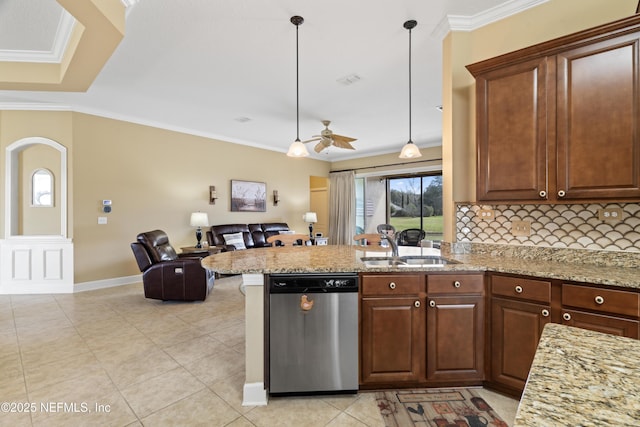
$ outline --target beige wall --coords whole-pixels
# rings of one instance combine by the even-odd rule
[[[455,32],[448,34],[443,43],[443,105],[444,109],[443,132],[443,164],[445,240],[452,242],[455,228],[455,218],[454,201],[475,201],[475,114],[474,79],[466,69],[466,65],[592,27],[626,17],[635,13],[637,0],[604,1],[600,0],[550,0],[550,1],[503,20],[487,25],[472,32]]]
[[[119,121],[81,114],[74,114],[74,146],[73,161],[75,172],[74,234],[76,283],[106,278],[125,276],[138,273],[129,245],[134,240],[137,233],[158,228],[165,230],[176,248],[195,244],[195,229],[189,226],[190,212],[207,212],[211,224],[263,222],[287,222],[292,229],[305,230],[308,226],[302,222],[302,214],[309,209],[309,175],[328,176],[329,163],[317,160],[288,158],[285,154]],[[267,211],[262,213],[230,212],[230,179],[266,182],[268,196]],[[209,205],[208,192],[209,185],[216,185],[218,198],[215,205]],[[109,214],[100,213],[102,199],[112,199],[113,209]],[[279,206],[273,206],[271,194],[275,188],[280,192]],[[97,225],[97,216],[107,216],[108,225]]]
[[[309,175],[328,176],[329,162],[309,159],[290,159],[284,154],[145,126],[78,113],[9,111],[1,111],[0,116],[0,143],[3,165],[6,146],[22,138],[33,136],[47,137],[67,147],[69,160],[70,237],[74,240],[75,284],[79,283],[130,276],[139,272],[129,245],[138,233],[158,228],[165,230],[176,248],[195,244],[195,229],[189,226],[190,212],[200,211],[208,213],[210,224],[262,222],[288,222],[291,228],[304,231],[309,226],[302,221],[302,216],[309,208]],[[262,213],[230,212],[230,179],[266,182],[268,198],[267,211]],[[215,184],[219,198],[214,206],[209,204],[208,186]],[[112,199],[113,209],[108,215],[102,212],[103,199]],[[275,188],[280,192],[280,203],[274,207],[271,196]],[[107,225],[97,225],[99,216],[107,217]],[[2,195],[2,221],[4,225],[4,195]]]

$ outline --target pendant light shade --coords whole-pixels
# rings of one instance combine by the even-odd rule
[[[295,141],[291,144],[287,153],[287,156],[292,157],[305,157],[310,155],[305,145],[300,141],[299,134],[299,62],[298,58],[299,54],[298,43],[298,31],[299,27],[305,20],[300,16],[293,16],[290,20],[296,27],[296,123],[297,131]]]
[[[399,158],[406,159],[417,158],[422,156],[422,155],[418,147],[413,143],[411,135],[412,106],[411,97],[411,30],[417,25],[417,21],[413,20],[409,20],[404,23],[403,27],[409,31],[409,140],[402,149]]]

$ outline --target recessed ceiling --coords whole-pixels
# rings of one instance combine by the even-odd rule
[[[87,89],[23,90],[0,90],[0,108],[52,108],[62,105],[76,111],[135,122],[277,151],[285,153],[296,134],[295,26],[288,21],[292,15],[302,15],[306,21],[299,28],[300,134],[304,141],[323,130],[322,120],[330,120],[332,132],[356,138],[354,151],[331,148],[313,156],[320,159],[337,160],[399,151],[408,139],[408,35],[402,24],[408,19],[418,20],[418,26],[412,30],[412,137],[419,147],[440,146],[442,130],[441,95],[442,37],[452,25],[478,26],[541,3],[547,0],[398,0],[392,1],[342,0],[254,0],[127,1],[125,35]],[[57,3],[47,0],[2,0],[0,4],[0,61],[6,61],[13,54],[32,52],[33,60],[44,52],[52,55],[59,40],[65,40],[70,15]]]

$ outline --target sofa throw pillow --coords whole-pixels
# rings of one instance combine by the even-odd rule
[[[223,237],[226,245],[231,245],[235,246],[236,250],[242,250],[246,249],[244,242],[242,231],[237,233],[229,234],[223,234]]]

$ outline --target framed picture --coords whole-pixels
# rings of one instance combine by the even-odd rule
[[[231,180],[231,211],[238,212],[266,212],[266,183],[258,182],[235,180]]]

